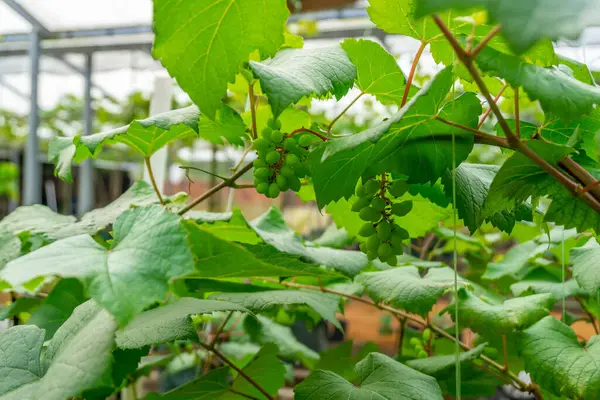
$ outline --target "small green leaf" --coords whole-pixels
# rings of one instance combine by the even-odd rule
[[[462,289],[459,293],[458,309],[460,325],[469,327],[479,333],[494,336],[500,334],[507,334],[516,330],[524,329],[548,315],[556,300],[552,295],[547,293],[509,299],[500,304],[488,302]],[[454,305],[447,307],[453,319],[455,318]]]
[[[312,308],[317,312],[325,319],[341,330],[341,326],[335,315],[339,311],[339,298],[336,296],[316,292],[296,290],[271,290],[269,291],[246,293],[220,293],[211,295],[210,299],[232,302],[243,306],[257,313],[280,308],[283,305],[295,305],[304,304]]]
[[[374,41],[348,38],[341,45],[348,55],[355,66],[357,71],[356,81],[357,85],[361,91],[375,96],[377,100],[384,104],[400,104],[402,99],[406,82],[406,78],[397,63],[396,59],[380,45]]]
[[[504,33],[509,43],[514,50],[520,53],[524,52],[540,40],[544,38],[555,40],[563,38],[570,39],[577,39],[585,27],[600,24],[600,18],[598,14],[598,4],[596,0],[578,0],[569,3],[567,8],[563,0],[550,0],[532,1],[524,3],[518,0],[416,0],[416,8],[415,13],[418,18],[426,15],[451,9],[463,10],[478,7],[486,7],[491,18],[502,24]]]
[[[452,371],[456,366],[456,355],[443,355],[441,356],[435,356],[422,359],[416,359],[407,361],[406,364],[410,367],[425,374],[435,377],[444,376],[450,371]],[[488,343],[483,343],[465,352],[460,352],[459,359],[461,364],[465,362],[477,359],[483,352],[487,344]]]
[[[599,336],[593,336],[584,347],[580,344],[577,336],[573,330],[552,316],[548,316],[524,331],[521,343],[521,349],[525,362],[525,368],[540,386],[558,396],[590,400],[597,399],[600,392],[600,378],[595,367],[600,361],[600,353]]]
[[[284,29],[289,13],[286,2],[278,0],[213,0],[198,2],[175,3],[168,0],[156,0],[154,4],[154,31],[156,36],[154,44],[153,54],[167,69],[181,87],[199,107],[203,114],[214,120],[221,103],[221,99],[227,95],[227,82],[233,82],[241,64],[248,61],[251,54],[257,49],[263,58],[274,55],[284,41]]]
[[[215,144],[223,145],[228,144],[242,146],[244,145],[244,139],[247,138],[245,130],[246,126],[240,115],[232,108],[224,104],[217,112],[216,117],[214,121],[205,116],[200,116],[198,129],[198,133],[200,137],[209,141]]]
[[[203,375],[165,393],[149,393],[143,400],[157,400],[161,399],[168,400],[217,400],[229,390],[228,378],[229,376],[229,367],[221,367],[223,368],[214,369]]]
[[[312,372],[309,377],[295,387],[294,391],[296,400],[339,398],[358,400],[380,399],[393,400],[443,400],[441,390],[434,378],[410,368],[385,355],[378,353],[370,353],[367,357],[356,365],[356,369],[359,379],[356,386],[333,372],[320,370]]]
[[[533,241],[529,241],[513,247],[506,253],[500,261],[489,263],[485,272],[482,278],[489,280],[497,280],[504,277],[510,277],[516,280],[520,280],[528,273],[532,270],[532,266],[530,262],[545,252],[550,247],[546,244],[540,244]]]
[[[249,225],[241,213],[239,209],[235,209],[228,219],[228,221],[215,221],[209,224],[205,223],[201,224],[200,228],[210,233],[218,238],[225,240],[254,245],[260,243],[261,239]],[[202,215],[198,211],[189,216],[198,222],[205,222],[207,217],[204,211]],[[200,219],[197,217],[203,217]]]
[[[152,302],[163,300],[170,280],[193,271],[193,260],[186,242],[187,234],[180,224],[181,218],[157,206],[147,206],[125,211],[114,223],[114,238],[109,251],[88,235],[80,235],[58,241],[10,262],[0,273],[1,277],[14,285],[21,285],[37,277],[57,275],[64,277],[76,277],[85,284],[87,293],[115,316],[122,326]]]
[[[556,299],[561,299],[564,293],[565,297],[582,295],[587,294],[578,284],[576,280],[570,279],[563,282],[555,276],[542,268],[538,268],[527,275],[526,277],[510,286],[512,293],[516,296],[521,296],[526,293],[536,293],[534,294],[549,293]]]
[[[248,312],[247,308],[231,302],[190,298],[180,298],[168,304],[139,314],[125,327],[117,332],[116,342],[119,347],[125,349],[139,348],[155,344],[166,343],[178,340],[184,340],[198,337],[191,322],[190,315],[199,314],[208,314],[218,311],[235,311]]]
[[[145,157],[149,157],[162,147],[173,141],[196,135],[198,131],[198,124],[199,112],[196,106],[169,111],[141,120],[135,120],[131,124],[106,132],[85,136],[77,135],[73,137],[53,137],[49,143],[48,159],[56,165],[55,173],[60,179],[72,182],[71,167],[72,162],[80,163],[88,158],[97,156],[105,143],[123,143],[134,149]]]
[[[329,94],[335,95],[338,100],[346,94],[352,87],[356,73],[356,69],[346,54],[339,45],[329,47],[309,49],[283,49],[273,59],[263,62],[250,61],[250,66],[260,81],[262,89],[267,96],[275,119],[290,105],[295,103],[305,96],[313,96],[321,98]]]
[[[368,293],[376,302],[383,301],[393,306],[421,315],[427,314],[440,297],[454,286],[454,271],[447,267],[430,269],[425,276],[421,277],[417,268],[412,266],[406,266],[383,271],[362,273],[356,278],[356,282],[364,285]],[[469,284],[460,278],[459,285],[464,286]]]

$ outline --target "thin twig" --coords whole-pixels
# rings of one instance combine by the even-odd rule
[[[422,54],[428,43],[428,42],[422,40],[420,46],[418,49],[413,60],[406,83],[405,89],[402,98],[400,107],[402,107],[406,104],[411,86],[413,81],[417,66]]]
[[[502,339],[503,353],[504,364],[503,367],[505,371],[508,371],[509,370],[508,359],[507,340],[506,335],[502,335]]]
[[[210,349],[214,348],[219,337],[226,325],[232,316],[234,312],[235,311],[230,311],[229,313],[223,322],[217,330],[213,339],[209,345]]]
[[[516,137],[520,139],[521,138],[520,127],[520,121],[519,100],[519,89],[520,88],[516,87],[512,90],[514,90],[514,102],[515,124],[515,131]]]
[[[396,317],[399,322],[399,336],[397,348],[397,355],[399,358],[402,354],[403,348],[403,344],[407,327],[407,320],[408,319],[397,316]]]
[[[250,107],[252,123],[251,122],[252,136],[255,140],[258,136],[257,130],[256,107],[256,97],[254,94],[253,82],[249,82],[249,91]]]
[[[329,138],[313,130],[305,128],[300,128],[293,131],[286,136],[291,137],[297,134],[302,133],[308,133],[318,137],[323,141],[327,141],[330,139]]]
[[[493,108],[489,107],[483,115],[480,120],[478,124],[477,128],[480,129],[482,125],[483,125],[487,118],[491,113]],[[493,101],[495,102],[496,104],[504,92],[509,86],[509,84],[507,83],[503,85],[503,86],[495,97]]]
[[[421,250],[419,257],[420,259],[424,260],[427,253],[432,242],[435,238],[435,236],[433,233],[429,233],[425,238],[422,245]]]
[[[362,92],[345,108],[332,120],[327,129],[327,136],[330,137],[331,135],[331,131],[335,123],[353,106],[365,93],[366,92]]]
[[[146,157],[145,159],[145,163],[151,182],[152,185],[156,193],[161,205],[165,204],[162,196],[155,180],[152,167],[151,164],[150,158]]]
[[[205,173],[207,174],[223,180],[226,180],[227,178],[204,169],[196,167],[188,166],[179,166],[180,169],[189,170],[194,170]]]
[[[223,354],[218,350],[214,348],[210,348],[210,346],[202,342],[198,343],[207,350],[215,354],[219,358],[226,364],[228,365],[233,369],[266,397],[271,400],[274,400],[274,397],[269,394],[265,389],[249,376],[241,369],[237,366]]]
[[[230,177],[212,188],[197,198],[192,201],[188,206],[179,211],[178,215],[183,215],[208,198],[223,189],[223,188],[230,187],[236,183],[234,182],[238,179],[253,167],[253,163],[249,163]]]
[[[473,58],[474,57],[480,52],[497,33],[501,31],[502,27],[502,25],[497,25],[492,28],[492,29],[479,43],[473,50],[469,52],[469,56]]]

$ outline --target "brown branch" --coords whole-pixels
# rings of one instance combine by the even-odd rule
[[[491,113],[493,108],[489,107],[483,115],[480,120],[477,127],[479,130],[483,124]],[[497,103],[500,98],[504,92],[509,86],[507,82],[500,90],[494,99],[494,103]]]
[[[241,369],[238,367],[223,354],[216,349],[211,347],[205,343],[201,342],[198,343],[208,351],[213,353],[219,358],[226,364],[228,365],[233,369],[241,376],[264,395],[267,399],[274,400],[274,397],[269,394],[266,390],[249,376]]]
[[[291,137],[300,133],[308,133],[318,137],[323,141],[327,141],[330,139],[323,135],[313,130],[305,128],[300,128],[293,131],[288,135],[286,136]]]
[[[197,198],[193,200],[190,204],[181,210],[178,214],[182,215],[186,213],[205,200],[221,190],[227,187],[234,187],[236,179],[237,180],[254,166],[251,162],[244,167],[239,170],[230,177],[212,188]]]
[[[576,196],[580,185],[541,157],[524,144],[512,131],[492,97],[473,61],[460,45],[448,28],[438,15],[434,15],[433,19],[447,39],[467,69],[479,88],[482,95],[486,98],[500,125],[508,141],[510,148],[523,154],[552,176],[572,194]],[[600,202],[588,193],[584,193],[583,198],[589,206],[600,214]]]
[[[429,42],[421,41],[420,47],[418,49],[413,60],[406,83],[400,107],[402,107],[406,104],[411,86],[413,81],[417,66],[422,54],[428,43]]]
[[[250,107],[252,123],[251,126],[253,139],[257,139],[258,135],[257,131],[256,112],[256,97],[254,93],[253,82],[249,83],[249,91]]]
[[[151,181],[151,183],[156,193],[161,205],[165,205],[164,201],[156,182],[151,164],[150,158],[146,156],[145,160],[145,164]]]
[[[492,29],[479,43],[473,50],[469,52],[469,57],[473,58],[482,50],[497,33],[501,31],[502,27],[502,25],[497,25],[492,28]]]

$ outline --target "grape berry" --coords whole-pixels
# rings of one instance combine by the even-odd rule
[[[369,260],[379,259],[394,267],[397,263],[397,256],[403,254],[403,240],[408,239],[409,235],[407,231],[394,222],[394,216],[402,217],[412,210],[412,201],[394,202],[395,198],[400,197],[406,193],[409,187],[405,181],[400,180],[390,181],[388,177],[384,175],[379,178],[372,177],[359,184],[356,190],[357,200],[352,206],[352,211],[359,213],[359,217],[366,222],[361,228],[358,234],[366,239],[360,244],[360,248],[367,256]]]
[[[261,137],[255,140],[254,144],[258,157],[254,162],[254,178],[256,191],[270,198],[276,198],[282,192],[289,190],[297,192],[301,189],[301,180],[311,173],[304,163],[308,152],[308,147],[314,142],[314,138],[309,134],[290,136],[281,132],[281,125],[279,121],[270,119],[262,132]]]

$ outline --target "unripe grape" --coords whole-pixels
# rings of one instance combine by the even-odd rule
[[[264,195],[267,194],[267,193],[269,189],[269,184],[265,182],[263,182],[256,185],[256,191],[259,193]]]
[[[359,248],[363,253],[367,253],[368,251],[367,246],[365,242],[362,242],[359,244]]]
[[[375,222],[379,220],[381,218],[381,214],[374,210],[373,208],[369,207],[365,207],[360,211],[359,216],[362,220]]]
[[[283,147],[287,150],[290,151],[294,150],[297,146],[296,141],[292,138],[286,138],[283,143]]]
[[[369,252],[373,252],[377,253],[378,247],[379,249],[380,242],[377,236],[375,235],[373,235],[368,238],[366,242],[367,244],[367,249]]]
[[[266,168],[262,167],[254,170],[254,175],[256,178],[263,179],[268,178],[270,174],[270,170]]]
[[[424,350],[420,350],[417,356],[420,359],[428,358],[428,354]]]
[[[271,136],[273,129],[267,126],[262,131],[262,139],[263,137],[266,141],[270,141]]]
[[[296,176],[294,170],[292,170],[289,166],[285,165],[280,169],[280,174],[286,177],[287,178],[291,178]]]
[[[358,183],[357,187],[355,192],[357,196],[362,197],[366,196],[366,191],[363,184],[362,183]]]
[[[280,143],[283,139],[284,135],[281,131],[277,130],[274,130],[271,135],[271,139],[270,137],[271,142],[275,143],[276,144]]]
[[[428,342],[431,337],[431,330],[428,328],[426,328],[423,332],[423,340],[426,342]]]
[[[413,202],[409,200],[398,203],[394,203],[391,208],[392,212],[397,216],[401,217],[406,215],[412,210],[413,206]]]
[[[308,154],[308,150],[302,147],[296,147],[293,151],[293,153],[297,155],[299,157],[303,157]]]
[[[400,197],[405,194],[408,190],[409,189],[409,185],[406,181],[398,180],[392,183],[388,189],[388,190],[392,196],[396,197]]]
[[[374,235],[376,232],[375,228],[374,228],[373,224],[369,223],[365,223],[361,228],[358,234],[361,236],[365,237],[369,237]]]
[[[266,156],[266,160],[267,164],[272,165],[276,163],[280,160],[281,156],[281,155],[279,152],[275,151],[270,151]]]
[[[392,247],[387,243],[381,243],[378,248],[378,255],[381,260],[387,260],[393,253]]]
[[[369,261],[372,261],[376,259],[377,257],[377,252],[375,251],[368,251],[366,254]]]
[[[365,191],[367,195],[375,195],[379,189],[379,182],[375,180],[368,180],[364,185]]]
[[[358,198],[356,202],[352,205],[351,210],[354,212],[358,212],[369,205],[369,200],[365,198]]]
[[[382,221],[377,227],[377,233],[381,241],[386,241],[391,237],[392,229],[390,225],[386,221]]]
[[[284,186],[286,189],[284,190],[287,190],[287,181],[285,177],[281,175],[277,175],[275,181],[279,187],[283,192],[284,188],[283,190]]]
[[[294,166],[298,164],[299,164],[299,157],[294,154],[287,154],[286,158],[285,163],[290,166]]]
[[[398,262],[397,257],[396,255],[391,255],[393,256],[388,257],[387,261],[386,259],[387,264],[393,267],[397,265]]]
[[[418,345],[420,344],[420,340],[418,338],[414,337],[412,337],[411,339],[410,337],[409,344],[411,344],[413,347]]]
[[[404,244],[401,238],[397,236],[392,236],[390,240],[390,243],[392,247],[393,251],[395,255],[402,255],[404,252]]]
[[[289,179],[288,182],[289,187],[292,191],[297,192],[300,190],[302,185],[300,181],[297,177],[293,177]]]
[[[397,224],[393,224],[392,231],[392,236],[397,237],[398,237],[403,240],[409,238],[410,236],[409,232]]]
[[[385,200],[379,197],[375,197],[371,202],[370,204],[372,208],[374,208],[376,211],[381,212],[385,208],[386,204]]]
[[[268,127],[270,127],[274,130],[279,129],[281,128],[281,124],[280,121],[276,120],[272,119],[274,118],[269,118],[266,123]]]
[[[269,147],[269,143],[266,139],[262,138],[257,138],[253,143],[255,149],[262,152],[262,151],[266,151]]]
[[[306,147],[310,146],[313,142],[312,136],[311,138],[310,135],[306,134],[307,135],[303,135],[300,137],[298,142],[300,146],[305,147]]]
[[[268,167],[267,166],[266,162],[258,158],[253,161],[253,166],[256,168]]]
[[[280,189],[278,185],[275,183],[271,183],[268,189],[268,197],[273,198],[274,198],[278,197],[280,193]]]

